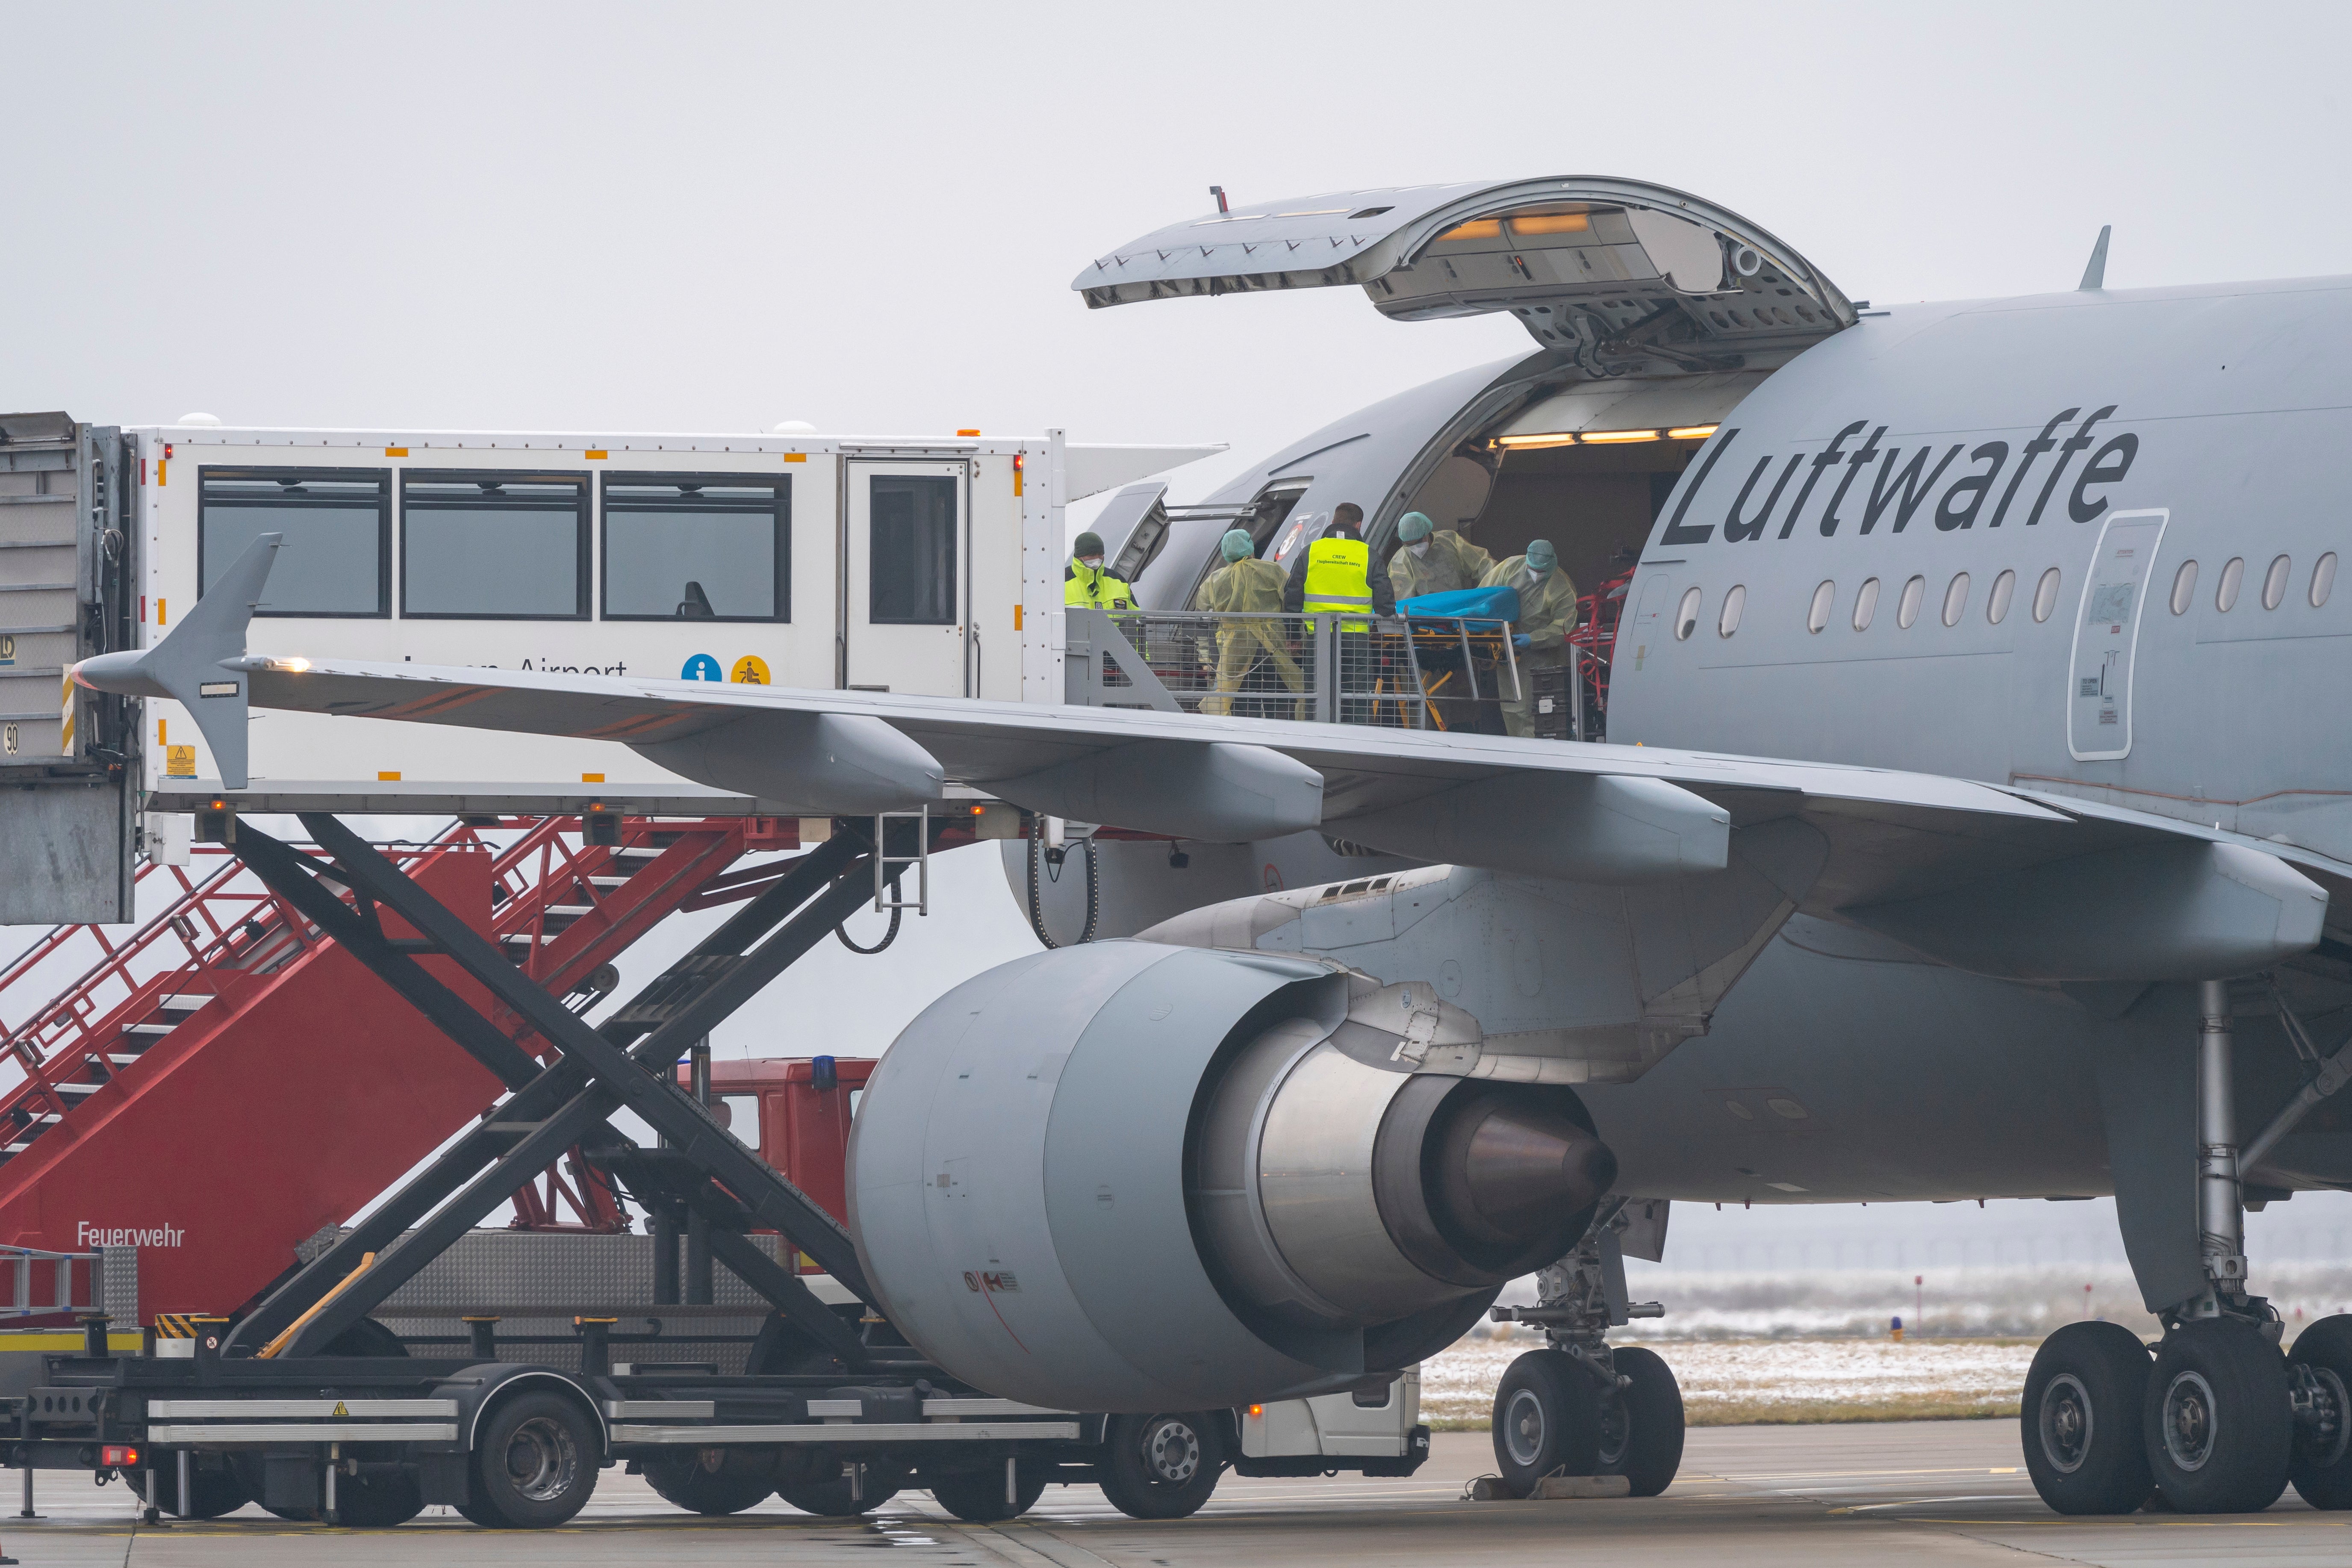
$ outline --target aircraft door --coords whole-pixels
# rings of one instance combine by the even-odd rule
[[[2068,710],[2069,753],[2077,761],[2122,759],[2131,749],[2131,682],[2146,585],[2150,583],[2168,510],[2113,511],[2104,523],[2083,593],[2070,665]]]
[[[1644,577],[1635,614],[1619,626],[1615,658],[1619,662],[1630,658],[1630,668],[1639,672],[1650,654],[1661,651],[1670,634],[1669,616],[1674,605],[1674,584],[1670,574],[1652,573]]]
[[[853,462],[848,465],[847,534],[841,564],[845,591],[842,611],[845,684],[848,688],[944,696],[971,696],[969,464],[960,461],[934,462]]]

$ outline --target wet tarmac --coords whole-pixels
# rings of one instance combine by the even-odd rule
[[[563,1530],[528,1533],[483,1531],[440,1509],[394,1531],[350,1531],[287,1523],[253,1510],[211,1523],[135,1526],[126,1491],[58,1473],[41,1476],[36,1506],[50,1517],[29,1525],[0,1512],[0,1542],[24,1564],[95,1568],[349,1563],[375,1568],[496,1568],[529,1564],[802,1564],[870,1568],[1180,1568],[1272,1563],[1292,1568],[1524,1564],[1541,1562],[1732,1565],[1922,1563],[2162,1564],[2352,1564],[2352,1515],[2313,1512],[2291,1493],[2263,1515],[2201,1520],[2154,1513],[2091,1521],[2059,1518],[2040,1504],[2021,1468],[2013,1420],[1694,1429],[1677,1483],[1657,1499],[1477,1504],[1461,1500],[1466,1481],[1492,1468],[1486,1434],[1439,1434],[1431,1461],[1412,1479],[1225,1480],[1202,1513],[1171,1524],[1134,1521],[1114,1511],[1091,1487],[1050,1489],[1035,1511],[1014,1523],[984,1528],[955,1522],[921,1493],[904,1493],[871,1520],[849,1523],[809,1518],[773,1501],[745,1514],[712,1521],[676,1511],[619,1469],[606,1470],[590,1507]],[[17,1477],[0,1478],[0,1498],[16,1499]]]

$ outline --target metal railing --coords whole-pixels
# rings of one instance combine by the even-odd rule
[[[1072,608],[1066,619],[1065,701],[1076,705],[1143,708],[1219,716],[1299,720],[1392,728],[1501,731],[1500,705],[1527,689],[1507,623],[1496,620],[1344,614],[1105,611]]]

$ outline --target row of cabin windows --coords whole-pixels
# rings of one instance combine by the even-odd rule
[[[2293,574],[2291,557],[2283,553],[2273,559],[2264,575],[2260,602],[2265,610],[2277,610],[2286,597]],[[1967,612],[1973,579],[1965,570],[1948,579],[1942,599],[1940,618],[1944,626],[1956,626]],[[2017,583],[2016,572],[2005,569],[1995,577],[1984,605],[1988,623],[1999,626],[2011,611]],[[2337,554],[2329,551],[2314,564],[2305,595],[2313,608],[2323,607],[2330,596],[2337,565]],[[1906,630],[1917,620],[1927,597],[1927,578],[1915,574],[1902,586],[1895,613],[1896,626]],[[1808,607],[1807,632],[1818,635],[1829,626],[1836,605],[1835,581],[1826,579],[1816,587]],[[2235,556],[2223,566],[2215,590],[2215,610],[2226,614],[2235,606],[2241,593],[2245,562]],[[1857,633],[1869,629],[1882,594],[1881,580],[1874,576],[1863,582],[1852,606],[1851,624]],[[2200,564],[2192,558],[2177,569],[2168,603],[2173,615],[2184,615],[2193,603]],[[2045,623],[2054,610],[2061,583],[2059,568],[2046,568],[2036,584],[2032,605],[2032,620]],[[1728,638],[1738,630],[1744,610],[1746,588],[1738,584],[1727,591],[1718,611],[1717,635]],[[1698,624],[1703,593],[1694,586],[1686,590],[1678,607],[1674,635],[1687,641]]]
[[[2260,597],[2263,609],[2277,610],[2287,597],[2293,574],[2292,557],[2283,552],[2273,559],[2265,573]],[[2222,567],[2216,584],[2214,608],[2219,613],[2229,614],[2239,601],[2246,565],[2243,557],[2231,557]],[[2336,552],[2327,551],[2314,564],[2304,595],[2312,609],[2323,607],[2330,597],[2337,565]],[[2200,572],[2199,563],[2194,558],[2183,562],[2175,574],[2168,604],[2174,616],[2185,614],[2193,603]]]
[[[402,618],[590,619],[592,596],[591,546],[602,523],[602,620],[791,621],[791,478],[724,473],[608,474],[408,469],[390,469],[204,468],[199,475],[199,589],[206,591],[259,534],[283,535],[259,616],[387,619],[396,594]],[[956,483],[945,476],[871,476],[869,619],[878,624],[949,625],[956,622]]]
[[[1987,621],[1996,626],[2005,620],[2012,606],[2018,581],[2015,571],[2004,569],[1993,580],[1984,605]],[[1960,571],[1948,581],[1942,598],[1940,617],[1945,626],[1956,626],[1966,613],[1972,588],[1971,574]],[[1871,576],[1858,587],[1849,619],[1855,632],[1866,631],[1873,623],[1883,594],[1882,579]],[[1895,615],[1898,626],[1906,630],[1917,620],[1927,599],[1927,579],[1916,574],[1902,585]],[[1813,590],[1807,614],[1808,633],[1820,634],[1830,625],[1836,605],[1837,585],[1833,580],[1824,580]],[[2053,566],[2043,571],[2035,586],[2032,603],[2032,619],[2045,622],[2054,611],[2061,582],[2060,570]],[[1744,611],[1746,586],[1736,584],[1726,593],[1717,617],[1717,635],[1727,638],[1738,631]],[[1701,607],[1702,591],[1696,587],[1686,590],[1678,607],[1674,633],[1678,640],[1687,640],[1696,629]]]

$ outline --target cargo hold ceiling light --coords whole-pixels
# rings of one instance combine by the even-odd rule
[[[1666,428],[1512,434],[1495,437],[1491,445],[1501,449],[1537,449],[1580,444],[1624,444],[1661,440],[1703,440],[1716,433],[1716,425]]]

